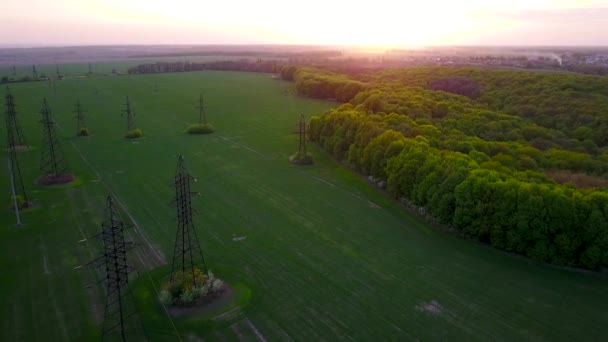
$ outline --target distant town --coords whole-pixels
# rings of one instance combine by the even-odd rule
[[[535,69],[544,69],[563,70],[587,74],[608,75],[608,49],[604,48],[510,48],[481,48],[467,47],[465,48],[433,48],[421,50],[389,50],[384,57],[384,62],[397,62],[407,65],[476,66],[490,66]]]

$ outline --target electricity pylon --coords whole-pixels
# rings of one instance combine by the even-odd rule
[[[55,129],[56,123],[54,119],[50,108],[48,105],[46,98],[43,98],[43,107],[41,112],[42,118],[41,122],[43,126],[43,144],[41,148],[41,158],[40,169],[42,173],[42,176],[47,176],[56,177],[66,173],[67,171],[67,166],[58,139]]]
[[[178,158],[177,170],[174,178],[175,192],[176,192],[175,203],[177,215],[177,228],[170,282],[173,282],[177,272],[182,272],[182,274],[191,273],[194,288],[203,284],[196,284],[195,270],[197,265],[201,265],[203,273],[207,273],[207,268],[194,226],[193,220],[192,195],[197,193],[191,191],[190,187],[191,181],[196,181],[189,173],[185,166],[184,158],[181,154]]]
[[[127,252],[135,246],[132,241],[126,241],[124,231],[128,227],[122,220],[111,196],[107,196],[102,225],[102,232],[97,236],[103,243],[103,254],[91,262],[94,266],[105,268],[106,299],[102,335],[102,339],[127,341],[127,336],[136,331],[132,331],[136,326],[132,323],[128,324],[129,319],[137,314],[128,290],[129,274],[135,269],[127,264]]]

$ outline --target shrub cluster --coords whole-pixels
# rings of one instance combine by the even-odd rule
[[[208,124],[193,124],[188,127],[187,132],[187,133],[192,134],[207,134],[212,133],[215,131],[213,126],[212,125],[207,123]]]
[[[210,270],[206,276],[200,269],[196,268],[193,276],[191,272],[184,273],[180,272],[175,275],[173,281],[165,283],[160,293],[160,300],[165,306],[178,305],[189,305],[193,304],[198,300],[213,295],[217,294],[223,290],[224,286],[223,281],[215,277]]]
[[[15,200],[17,203],[17,207],[20,209],[24,209],[28,208],[32,206],[32,202],[26,202],[23,196],[19,195],[14,196],[16,197],[11,196],[8,207],[12,210],[13,210]]]
[[[125,134],[125,138],[129,139],[133,139],[142,137],[143,136],[143,132],[142,130],[137,128],[138,129],[136,129],[129,131]]]
[[[289,157],[289,161],[294,164],[298,164],[302,165],[311,164],[314,162],[312,156],[308,153],[306,154],[298,152],[293,155]]]

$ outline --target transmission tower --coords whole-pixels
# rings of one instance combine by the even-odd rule
[[[91,64],[89,62],[88,65],[88,75],[92,75],[93,73],[93,68]]]
[[[125,114],[127,118],[127,130],[130,131],[134,130],[136,128],[135,123],[135,119],[134,121],[135,114],[134,110],[132,110],[129,97],[128,95],[126,98],[125,108],[123,112],[124,116]]]
[[[77,100],[75,108],[74,113],[76,113],[77,125],[77,136],[81,136],[81,131],[82,129],[86,129],[85,120],[85,112],[83,109],[79,100]]]
[[[6,112],[5,111],[6,116],[5,120],[6,120],[8,142],[8,146],[7,146],[10,150],[14,150],[16,146],[26,146],[25,139],[21,128],[18,122],[16,111],[16,107],[14,97],[10,91],[7,86],[5,98]]]
[[[55,129],[55,125],[56,123],[54,119],[50,108],[48,105],[46,98],[43,98],[43,107],[41,112],[42,118],[41,122],[43,126],[43,140],[40,169],[43,176],[48,176],[55,177],[66,173],[67,169],[66,163],[61,149]]]
[[[92,261],[91,264],[105,269],[106,300],[104,319],[102,330],[102,339],[126,341],[128,335],[131,335],[134,324],[129,324],[129,318],[137,314],[128,291],[129,273],[135,270],[127,262],[127,252],[135,246],[132,241],[125,241],[124,231],[127,227],[121,218],[111,196],[107,196],[102,225],[102,231],[98,236],[103,243],[103,254],[98,258]]]
[[[282,95],[286,97],[288,102],[289,110],[292,111],[296,107],[295,103],[295,99],[296,95],[294,90],[286,89],[282,92]],[[299,133],[300,131],[300,122],[299,122],[294,125],[294,133]]]
[[[20,127],[17,122],[15,105],[13,96],[7,87],[6,100],[6,120],[8,143],[10,170],[12,174],[12,188],[13,186],[15,196],[21,196],[24,201],[24,206],[28,206],[28,200],[24,185],[18,158],[17,153],[17,146],[25,146],[23,135]]]
[[[36,71],[36,66],[34,65],[32,65],[32,76],[34,80],[37,80],[38,78],[37,69]]]
[[[14,149],[9,152],[10,171],[12,174],[12,186],[14,190],[14,196],[20,196],[23,200],[23,207],[29,207],[30,205],[24,185],[23,179],[17,154]]]
[[[62,75],[61,74],[58,66],[56,66],[56,75],[58,80],[61,80],[62,79]]]
[[[196,284],[195,270],[195,266],[201,264],[203,273],[207,273],[206,265],[194,226],[193,221],[193,209],[191,203],[191,196],[198,193],[190,191],[190,184],[192,180],[196,181],[189,173],[185,166],[184,158],[181,154],[178,158],[177,170],[174,180],[176,194],[175,203],[177,214],[177,230],[170,281],[173,282],[175,274],[181,271],[184,275],[189,271],[192,275],[192,280],[195,287],[203,284]]]
[[[298,151],[301,156],[305,156],[307,155],[306,136],[306,122],[304,116],[305,115],[301,115],[299,126],[299,151]]]
[[[207,124],[207,120],[206,113],[205,111],[206,107],[204,104],[203,94],[200,94],[199,99],[199,104],[196,108],[200,109],[199,110],[199,124]]]
[[[16,69],[15,65],[12,65],[12,76],[15,77],[16,77],[17,73],[16,74]]]

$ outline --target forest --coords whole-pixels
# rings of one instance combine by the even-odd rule
[[[332,99],[341,102],[340,106],[310,120],[310,139],[349,167],[369,177],[400,201],[433,220],[461,233],[497,248],[516,253],[544,262],[599,270],[608,264],[608,78],[561,73],[448,67],[396,69],[347,75],[312,67],[285,66],[281,70],[281,78],[294,82],[299,93],[310,97]]]

